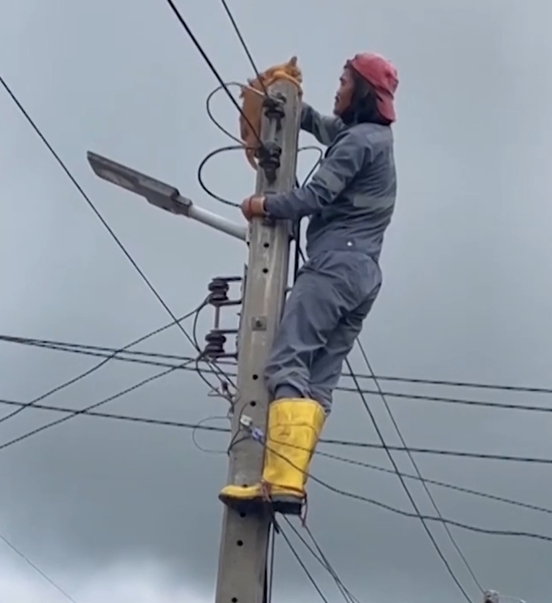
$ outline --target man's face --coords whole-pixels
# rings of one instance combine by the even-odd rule
[[[354,89],[354,81],[350,69],[345,68],[339,80],[339,87],[336,93],[333,112],[337,116],[341,116],[349,107],[351,102]]]

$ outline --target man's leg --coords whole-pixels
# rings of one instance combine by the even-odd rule
[[[306,493],[305,488],[309,473],[310,463],[326,418],[330,411],[333,391],[339,380],[344,360],[350,352],[381,287],[381,273],[377,264],[370,259],[354,254],[343,254],[340,262],[326,266],[328,279],[333,286],[333,306],[340,309],[337,323],[324,322],[323,337],[313,337],[310,347],[303,360],[311,380],[306,388],[310,393],[309,399],[285,399],[282,385],[276,387],[276,398],[269,409],[269,443],[263,477],[270,484],[282,484],[287,487],[274,489],[272,499],[275,510],[287,513],[299,513]],[[327,286],[320,293],[322,297],[315,301],[315,307],[323,300],[332,300],[332,286]],[[296,326],[304,331],[306,322],[312,319],[313,314],[307,312],[303,323]],[[333,330],[327,331],[333,325]]]
[[[307,270],[302,272],[297,280],[286,305],[283,317],[265,371],[265,377],[273,399],[269,408],[268,428],[263,479],[270,489],[271,500],[274,511],[290,514],[299,514],[302,508],[310,462],[325,421],[326,413],[320,402],[310,390],[311,370],[314,358],[326,349],[330,336],[334,333],[347,309],[348,298],[336,284],[335,275]]]
[[[337,386],[342,372],[343,364],[352,349],[357,338],[361,333],[364,320],[369,313],[377,296],[379,289],[373,295],[364,302],[354,311],[342,319],[328,340],[326,347],[317,354],[311,369],[311,375],[310,390],[312,397],[322,405],[327,416],[331,412],[333,396],[333,392]]]
[[[375,288],[373,275],[379,276],[379,269],[376,263],[358,252],[337,252],[321,254],[303,266],[286,304],[265,372],[268,387],[275,399],[269,407],[263,480],[265,488],[258,484],[244,488],[234,485],[226,486],[219,495],[226,504],[239,505],[245,502],[262,500],[264,491],[268,489],[276,512],[299,513],[305,494],[305,486],[309,464],[325,420],[325,412],[320,402],[314,399],[310,391],[311,369],[315,359],[326,347],[330,337],[344,317],[350,315],[369,295]]]
[[[265,369],[264,375],[273,399],[296,397],[308,398],[310,394],[310,372],[313,361],[318,352],[324,349],[330,336],[347,310],[345,302],[329,276],[311,269],[308,265],[301,270],[286,302],[282,318],[277,331]]]

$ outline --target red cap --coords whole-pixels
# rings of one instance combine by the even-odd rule
[[[396,119],[396,115],[394,107],[394,96],[399,84],[397,71],[391,63],[378,54],[370,53],[361,53],[354,56],[347,64],[368,81],[375,89],[377,93],[377,106],[382,116],[393,123]]]

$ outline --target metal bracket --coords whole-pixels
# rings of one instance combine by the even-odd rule
[[[281,122],[285,115],[284,106],[286,102],[286,97],[279,93],[273,96],[265,96],[263,103],[264,112],[268,119],[276,120],[278,129],[281,129]]]
[[[275,142],[268,141],[260,148],[258,153],[259,157],[259,166],[263,169],[268,182],[271,184],[275,182],[278,169],[279,169],[281,164],[280,160],[282,151],[281,147]]]
[[[275,183],[277,171],[280,167],[282,150],[280,146],[272,141],[265,141],[258,150],[259,167],[263,168],[268,184]],[[264,113],[268,120],[275,123],[275,132],[281,131],[282,121],[285,116],[284,106],[286,102],[286,97],[278,92],[275,96],[266,96],[263,100],[263,105]]]

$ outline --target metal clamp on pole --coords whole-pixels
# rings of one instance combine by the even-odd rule
[[[286,98],[282,94],[278,93],[277,94],[265,96],[263,100],[263,106],[266,117],[270,120],[275,120],[277,123],[277,128],[280,132],[282,125],[282,121],[285,117],[285,110],[284,106],[286,102]]]
[[[285,111],[286,97],[280,93],[264,97],[263,106],[264,114],[268,121],[268,130],[266,139],[261,146],[258,151],[259,166],[262,168],[268,184],[273,184],[277,178],[277,173],[280,167],[282,150],[281,146],[275,142],[276,138],[282,127],[282,121],[285,117]]]
[[[263,145],[259,151],[259,165],[263,170],[267,180],[271,184],[275,182],[277,177],[277,172],[281,165],[280,160],[282,151],[280,146],[273,142],[268,142]]]

